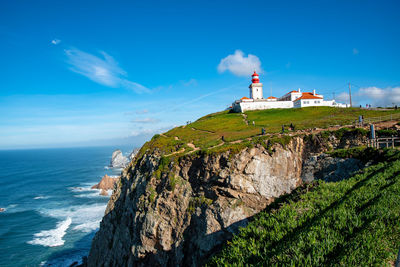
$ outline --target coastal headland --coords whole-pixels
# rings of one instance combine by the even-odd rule
[[[397,201],[400,190],[400,155],[395,149],[366,147],[371,136],[370,127],[371,122],[378,137],[399,137],[400,110],[391,109],[376,109],[309,107],[311,108],[251,111],[240,114],[225,111],[207,115],[194,122],[155,136],[143,146],[122,173],[115,186],[99,229],[94,238],[86,264],[90,266],[195,266],[203,265],[280,264],[302,263],[314,266],[331,263],[364,265],[394,263],[400,246],[399,227],[400,206]]]

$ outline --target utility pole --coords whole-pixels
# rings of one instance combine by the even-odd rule
[[[350,103],[350,107],[352,107],[352,103],[351,92],[351,85],[349,82],[349,93]]]

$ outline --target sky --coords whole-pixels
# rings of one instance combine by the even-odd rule
[[[355,105],[391,106],[395,104],[400,105],[400,15],[400,1],[219,1],[87,1],[61,0],[37,1],[3,0],[0,6],[0,149],[63,147],[105,145],[124,145],[139,146],[153,135],[197,119],[208,114],[226,109],[234,100],[248,95],[252,72],[257,69],[264,87],[264,97],[272,95],[278,97],[297,88],[307,91],[315,90],[329,99],[335,97],[338,102],[348,103],[348,82],[352,87],[352,98]]]

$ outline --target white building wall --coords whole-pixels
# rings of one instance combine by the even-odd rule
[[[302,96],[302,93],[300,92],[298,93],[291,93],[290,97],[291,95],[291,101],[293,101]]]
[[[250,110],[262,110],[266,109],[283,108],[293,108],[293,102],[291,101],[256,101],[252,102],[243,102],[237,103],[235,102],[232,107],[235,112],[244,112]]]
[[[262,83],[253,83],[249,86],[251,95],[250,96],[251,99],[263,99],[263,96]]]
[[[349,106],[346,104],[337,103],[333,100],[325,101],[321,99],[322,100],[314,99],[302,99],[298,101],[295,101],[294,104],[294,108],[308,107],[313,106],[325,106],[336,107],[340,107],[344,108]]]

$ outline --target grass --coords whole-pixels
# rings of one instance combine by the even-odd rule
[[[222,151],[228,149],[234,149],[234,147],[244,147],[251,144],[227,144],[230,142],[252,138],[261,134],[261,129],[265,128],[267,134],[280,133],[284,124],[287,132],[289,129],[289,125],[294,124],[296,130],[301,130],[313,128],[326,128],[330,126],[351,124],[362,114],[365,119],[392,114],[400,114],[400,110],[368,110],[355,108],[308,107],[310,108],[292,109],[275,109],[256,111],[249,111],[245,113],[249,124],[247,125],[243,116],[239,113],[230,113],[226,111],[210,114],[201,118],[194,122],[185,126],[177,127],[161,135],[156,135],[142,147],[142,150],[139,155],[143,154],[147,150],[153,151],[157,149],[166,155],[185,149],[184,154],[193,149],[186,145],[192,142],[198,149],[207,150],[223,143],[222,136],[226,143],[215,150]]]
[[[278,199],[264,211],[255,216],[254,220],[229,242],[221,252],[210,260],[209,266],[240,266],[249,265],[268,266],[272,265],[309,266],[334,265],[356,266],[387,265],[393,264],[400,246],[400,152],[393,150],[385,150],[384,153],[373,152],[370,158],[377,158],[381,161],[365,169],[360,173],[347,180],[327,183],[320,181],[300,187],[291,194]],[[368,157],[370,151],[359,148],[340,153],[346,157]]]

